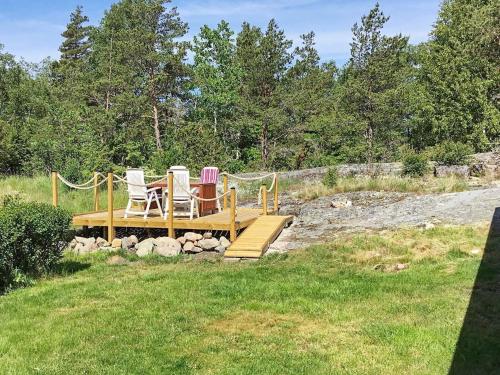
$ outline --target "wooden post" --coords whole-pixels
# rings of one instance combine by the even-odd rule
[[[168,210],[168,237],[173,238],[175,238],[174,223],[174,206],[173,199],[174,189],[174,177],[173,172],[169,171],[168,174],[168,206],[167,204]]]
[[[230,192],[230,241],[233,242],[236,240],[236,189],[233,187],[231,187]]]
[[[261,186],[262,201],[263,211],[262,213],[264,216],[267,215],[267,187],[265,184]]]
[[[275,175],[274,188],[274,207],[273,205],[274,213],[277,214],[278,212],[279,207],[278,194],[278,177],[279,176]]]
[[[98,179],[99,177],[98,172],[94,172],[94,191],[93,189],[94,197],[94,211],[99,211],[99,194]]]
[[[108,191],[107,198],[107,225],[108,223],[107,230],[107,238],[109,243],[111,243],[114,238],[113,215],[113,174],[114,173],[110,172],[107,175],[107,187]]]
[[[57,173],[56,171],[52,171],[51,174],[52,194],[52,203],[54,207],[57,207],[58,205],[58,178]]]
[[[228,193],[228,177],[227,175],[223,175],[223,190],[224,194]],[[227,210],[228,204],[228,198],[225,194],[223,198],[223,211]]]

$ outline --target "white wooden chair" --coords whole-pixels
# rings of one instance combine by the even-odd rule
[[[126,218],[130,215],[143,215],[145,220],[148,216],[152,200],[155,200],[161,216],[163,216],[161,206],[157,192],[158,188],[154,188],[148,189],[145,183],[144,171],[141,169],[127,169],[126,174],[126,179],[128,187],[127,191],[128,191],[129,198],[124,217]],[[133,203],[142,204],[146,203],[146,207],[145,210],[132,210]]]
[[[168,170],[173,172],[174,177],[173,191],[173,202],[174,206],[186,206],[189,208],[189,212],[185,211],[174,211],[174,215],[184,215],[188,213],[190,220],[192,220],[195,212],[197,217],[199,217],[198,201],[191,196],[197,194],[199,188],[190,188],[190,177],[189,170],[183,166],[173,166]],[[165,202],[164,217],[166,220],[169,208],[167,195],[170,193],[167,188],[164,192],[163,201]]]

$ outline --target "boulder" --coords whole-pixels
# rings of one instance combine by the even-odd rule
[[[210,239],[214,236],[212,236],[212,232],[205,232],[203,235],[203,239]]]
[[[74,238],[78,243],[85,244],[87,240],[87,238],[78,236],[74,236],[76,237]]]
[[[203,239],[198,241],[198,246],[205,250],[211,250],[219,246],[219,242],[216,238],[212,238],[210,239]]]
[[[229,247],[231,243],[226,237],[222,236],[221,236],[219,241],[220,245],[221,246],[225,248]]]
[[[199,247],[196,246],[195,245],[191,251],[191,253],[199,253],[203,252],[203,249]]]
[[[177,241],[182,245],[184,245],[187,241],[187,239],[183,236],[178,238],[177,237]]]
[[[160,237],[156,239],[156,246],[153,252],[159,255],[164,256],[174,256],[179,254],[181,250],[181,244],[176,240],[172,238],[168,237]]]
[[[434,169],[434,173],[436,177],[440,177],[453,176],[453,175],[465,178],[469,176],[469,168],[467,165],[459,166],[461,165],[443,166],[437,165]]]
[[[203,237],[203,236],[197,233],[191,232],[187,232],[184,234],[184,238],[189,241],[194,242],[202,239]]]
[[[108,259],[106,263],[109,265],[126,265],[130,262],[128,260],[118,255],[115,255]]]
[[[72,250],[75,248],[78,243],[79,242],[75,240],[77,239],[73,239],[68,245],[68,248]]]
[[[96,239],[96,243],[97,247],[101,248],[102,247],[109,247],[110,245],[108,241],[101,237],[99,237]]]
[[[193,242],[187,241],[184,245],[183,247],[183,251],[186,252],[191,252],[191,251],[195,246]]]
[[[335,208],[344,208],[351,207],[352,205],[352,201],[348,200],[345,200],[341,201],[333,201],[330,203],[330,207]]]
[[[77,241],[79,242],[75,245],[74,251],[78,254],[82,254],[89,253],[96,250],[97,248],[95,240],[93,237],[89,238],[78,237]]]
[[[226,247],[220,245],[216,247],[215,248],[214,250],[220,253],[224,253],[226,249]]]
[[[118,238],[116,238],[112,240],[111,247],[115,249],[118,249],[122,247],[122,240]]]
[[[139,242],[137,236],[133,235],[132,235],[128,237],[128,241],[131,246],[129,247],[133,247],[134,246]]]
[[[151,254],[153,250],[154,246],[154,239],[150,238],[140,242],[136,245],[136,250],[137,248],[136,254],[140,257],[142,257]]]

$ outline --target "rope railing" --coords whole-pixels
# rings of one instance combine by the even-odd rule
[[[82,184],[76,184],[72,183],[66,179],[61,175],[57,172],[57,178],[68,187],[79,190],[88,190],[93,189],[97,186],[99,186],[106,182],[106,178],[105,176],[101,174],[97,174],[88,181]],[[105,178],[96,184],[93,184],[95,180],[100,176],[98,175],[101,175]]]

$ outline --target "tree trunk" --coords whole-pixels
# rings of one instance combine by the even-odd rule
[[[369,124],[366,130],[367,151],[367,163],[371,164],[373,161],[373,128],[371,124]]]
[[[214,133],[216,136],[217,132],[217,114],[216,110],[213,111],[214,123]]]
[[[155,98],[152,98],[153,118],[153,123],[155,135],[156,145],[158,151],[162,150],[161,138],[160,131],[158,113],[158,109],[157,104]]]
[[[268,125],[266,120],[265,120],[262,128],[261,137],[261,155],[264,167],[267,168],[268,163],[269,151],[268,129]]]

